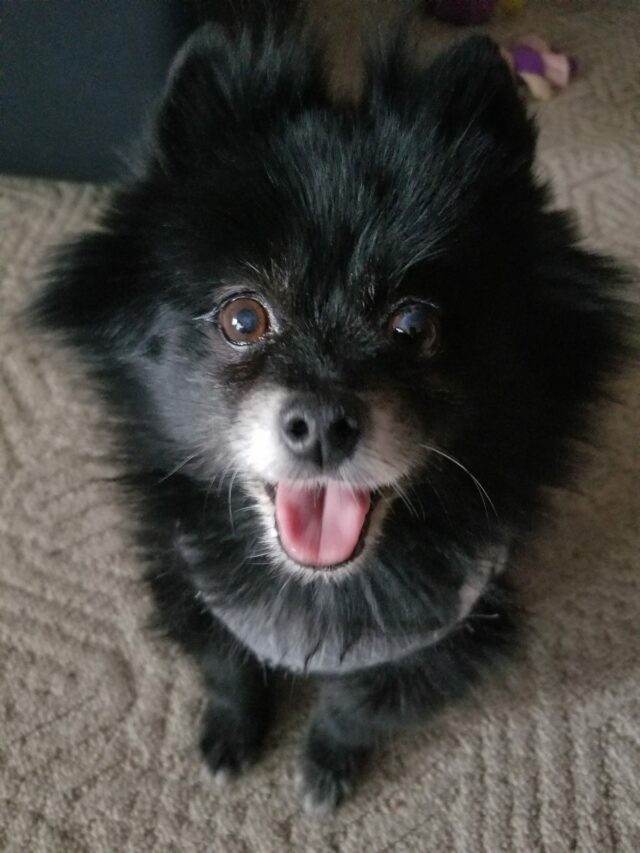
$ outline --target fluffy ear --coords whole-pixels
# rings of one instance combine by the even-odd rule
[[[427,84],[432,86],[432,107],[438,119],[441,133],[448,138],[457,139],[468,132],[487,135],[494,144],[516,156],[531,162],[535,151],[536,133],[517,88],[515,78],[495,42],[489,38],[477,36],[469,39],[454,47],[435,60],[428,72]]]
[[[487,172],[491,162],[505,166],[505,159],[509,159],[511,167],[530,166],[535,153],[536,131],[518,91],[515,80],[496,43],[488,37],[474,36],[455,45],[437,57],[425,69],[417,70],[407,57],[406,41],[401,35],[390,49],[377,75],[372,64],[372,98],[379,107],[383,99],[397,104],[406,121],[413,117],[420,123],[422,132],[439,143],[442,150],[462,158],[488,158],[484,165]]]
[[[264,29],[226,29],[206,23],[190,38],[174,61],[156,123],[156,158],[165,173],[182,173],[194,167],[203,168],[220,156],[235,152],[240,141],[260,138],[271,124],[294,116],[302,107],[325,102],[320,65],[317,56],[300,35],[285,31],[269,21]]]

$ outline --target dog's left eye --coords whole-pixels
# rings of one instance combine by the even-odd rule
[[[235,345],[245,345],[257,343],[263,339],[269,331],[270,325],[269,315],[266,309],[257,299],[250,297],[237,297],[227,302],[219,312],[218,321],[219,328],[228,341]]]
[[[436,308],[426,303],[414,303],[405,305],[396,311],[390,318],[388,322],[388,331],[396,340],[420,343],[425,354],[430,356],[435,354],[438,350],[440,345],[440,319]]]

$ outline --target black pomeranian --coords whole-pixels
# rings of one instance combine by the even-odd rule
[[[391,731],[420,720],[513,646],[512,609],[503,571],[538,523],[542,488],[564,482],[571,471],[572,440],[585,434],[589,405],[623,353],[616,291],[622,278],[609,260],[578,248],[576,231],[565,214],[549,210],[549,195],[533,173],[536,133],[497,46],[487,38],[473,37],[437,57],[424,70],[411,67],[400,37],[370,59],[360,102],[334,106],[325,90],[319,61],[301,40],[272,28],[229,33],[207,24],[190,39],[173,68],[141,173],[116,194],[98,229],[59,254],[50,285],[34,309],[39,322],[61,332],[82,352],[108,404],[124,423],[121,440],[160,624],[201,666],[208,696],[201,747],[210,769],[221,776],[241,770],[257,757],[270,716],[271,688],[277,670],[311,674],[319,693],[300,766],[303,797],[308,809],[329,810],[348,792],[375,744]]]

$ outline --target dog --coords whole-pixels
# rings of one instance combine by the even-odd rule
[[[219,779],[242,771],[258,757],[271,715],[273,682],[280,671],[310,676],[318,692],[300,765],[302,800],[309,811],[330,812],[351,791],[376,745],[398,729],[421,722],[511,653],[517,642],[517,607],[505,573],[542,521],[545,487],[564,484],[574,471],[576,438],[588,436],[590,408],[624,355],[619,290],[623,277],[611,260],[582,249],[571,217],[551,208],[549,189],[535,176],[536,129],[496,44],[477,35],[444,51],[423,68],[413,67],[401,35],[371,53],[359,102],[337,105],[328,96],[318,55],[302,38],[273,27],[227,31],[208,23],[193,35],[174,63],[139,173],[115,193],[98,229],[60,250],[33,316],[78,349],[107,405],[120,422],[119,440],[159,626],[199,664],[208,699],[200,744],[205,763]]]

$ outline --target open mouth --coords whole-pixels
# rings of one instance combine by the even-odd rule
[[[338,481],[330,481],[320,486],[310,487],[306,484],[291,482],[280,482],[276,486],[267,485],[266,490],[274,505],[276,527],[282,548],[293,561],[305,567],[327,570],[337,568],[355,559],[364,547],[371,514],[381,496],[380,492],[357,488]]]

